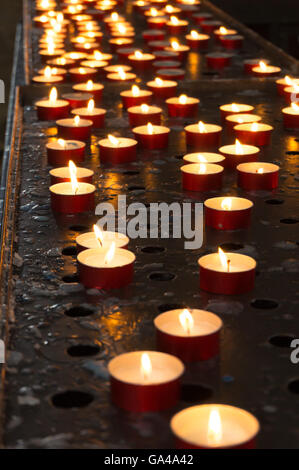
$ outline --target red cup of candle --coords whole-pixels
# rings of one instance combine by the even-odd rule
[[[276,84],[277,92],[279,96],[285,96],[288,88],[293,88],[295,83],[298,87],[299,83],[299,78],[295,79],[288,76],[283,77],[285,78],[281,78],[276,80]],[[287,99],[287,102],[296,101],[293,99],[289,99],[291,98]],[[292,93],[294,91],[293,89],[289,91]]]
[[[52,88],[49,95],[49,98],[45,98],[35,102],[35,107],[36,105],[38,119],[47,121],[54,120],[66,117],[69,111],[69,105],[68,101],[61,99],[57,99],[57,92],[56,88]]]
[[[168,68],[170,69],[161,69],[157,70],[156,75],[160,78],[164,80],[175,80],[175,81],[179,80],[183,80],[185,77],[185,71],[182,69],[172,69]]]
[[[49,60],[57,58],[63,56],[63,54],[66,52],[62,49],[56,49],[53,51],[48,50],[50,49],[43,49],[39,51],[39,54],[42,62],[45,63]]]
[[[50,187],[51,199],[51,206],[53,211],[55,212],[72,214],[77,213],[81,213],[90,211],[94,210],[95,203],[94,196],[95,190],[95,186],[88,183],[78,182],[77,187],[75,190],[71,182],[65,182],[63,183],[56,184]]]
[[[136,78],[136,74],[129,72],[125,72],[120,68],[118,72],[108,74],[107,77],[108,80],[112,82],[130,82],[135,81]]]
[[[184,155],[183,160],[186,163],[215,163],[224,166],[225,157],[224,156],[217,153],[209,152],[194,152],[196,153],[191,153]]]
[[[69,70],[69,74],[71,82],[80,83],[84,81],[93,80],[94,80],[98,72],[96,69],[89,68],[85,67],[76,67],[78,68],[73,68]]]
[[[220,318],[214,314],[203,310],[194,309],[192,310],[175,309],[177,310],[166,311],[155,318],[154,322],[156,330],[156,342],[158,350],[176,356],[186,363],[204,361],[216,356],[219,354],[219,349],[220,331],[222,327],[222,322]]]
[[[135,255],[128,250],[115,247],[115,243],[112,243],[108,249],[106,248],[87,249],[80,252],[77,257],[79,278],[81,284],[88,289],[92,288],[109,290],[112,289],[118,289],[126,286],[132,282],[134,274]]]
[[[200,23],[201,28],[204,33],[210,34],[214,32],[214,30],[218,29],[221,25],[222,24],[218,21],[214,20],[205,20]]]
[[[209,254],[199,258],[198,262],[200,270],[200,289],[214,294],[233,295],[239,295],[251,291],[254,287],[256,263],[254,259],[246,255],[235,253],[224,253],[220,248],[218,253]]]
[[[228,53],[215,52],[211,52],[211,53],[206,54],[206,59],[207,65],[209,68],[216,69],[222,69],[231,65],[231,63],[232,55]]]
[[[165,50],[168,51],[173,51],[177,53],[178,55],[178,60],[183,61],[185,61],[190,50],[190,47],[187,45],[179,44],[178,41],[174,40],[172,41],[171,42],[171,46],[166,47]]]
[[[298,104],[292,102],[291,106],[282,109],[284,128],[287,129],[299,129],[299,108]]]
[[[254,111],[254,107],[250,105],[237,103],[232,103],[230,104],[226,104],[219,107],[222,121],[223,119],[224,121],[226,117],[231,115],[242,114],[249,114],[253,112]]]
[[[57,74],[52,76],[50,71],[50,75],[43,75],[41,74],[33,77],[32,80],[33,83],[45,85],[53,85],[64,82],[65,78],[66,77],[62,74],[61,76]]]
[[[142,104],[151,104],[152,92],[148,90],[141,90],[137,85],[133,85],[131,89],[129,90],[122,91],[120,94],[124,108],[127,109],[134,106],[138,106]]]
[[[212,20],[213,17],[212,14],[204,12],[197,12],[193,14],[192,13],[192,18],[196,24],[201,24],[202,22]]]
[[[87,249],[98,249],[101,245],[105,250],[109,249],[112,243],[115,243],[116,248],[128,249],[129,238],[123,234],[118,232],[106,231],[101,230],[97,227],[99,230],[101,243],[99,239],[94,231],[81,234],[76,238],[76,242],[77,252],[78,253]]]
[[[153,62],[153,67],[155,70],[156,71],[160,69],[177,69],[181,64],[182,63],[176,60],[161,60]]]
[[[279,167],[275,164],[263,162],[254,162],[250,163],[242,163],[237,166],[238,182],[238,186],[246,190],[272,190],[278,187],[279,175]]]
[[[93,125],[91,126],[94,128],[101,128],[105,126],[105,116],[107,111],[104,109],[95,107],[94,104],[94,100],[90,100],[90,101],[87,107],[81,108],[77,108],[71,111],[71,114],[80,116],[80,118],[86,119],[92,121]]]
[[[134,52],[138,50],[138,48],[134,47],[122,47],[116,50],[117,54],[120,61],[121,62],[126,62],[128,59],[129,55],[133,54]]]
[[[75,93],[67,93],[61,96],[69,103],[70,109],[73,109],[81,107],[85,107],[87,106],[89,101],[94,97],[91,93],[73,92]]]
[[[51,181],[51,185],[53,185],[65,182],[71,182],[71,177],[69,165],[64,167],[55,168],[49,171]],[[83,182],[92,184],[93,180],[94,173],[92,170],[85,168],[80,167],[76,167],[76,178],[78,182]]]
[[[88,93],[88,94],[92,95],[93,99],[98,103],[102,100],[102,96],[104,87],[103,85],[99,83],[94,83],[93,81],[89,81],[87,82],[73,85],[72,89],[73,89],[75,93],[78,92]],[[88,103],[89,99],[87,102]]]
[[[46,145],[47,152],[48,164],[55,167],[60,166],[66,164],[71,160],[77,163],[83,162],[85,158],[85,152],[86,144],[82,142],[73,140],[67,140],[59,139],[53,142],[48,142]]]
[[[253,415],[242,409],[227,405],[217,404],[207,404],[205,405],[198,405],[187,408],[177,413],[171,420],[171,429],[175,439],[175,447],[178,449],[254,449],[256,446],[256,438],[259,432],[260,428],[259,422]]]
[[[207,124],[200,121],[198,124],[192,124],[185,127],[186,141],[187,146],[195,148],[199,150],[206,150],[218,148],[220,143],[221,137],[222,127],[218,125],[211,124]]]
[[[194,50],[201,50],[205,49],[209,46],[210,36],[206,34],[199,33],[198,31],[194,30],[193,30],[188,34],[186,36],[187,43],[190,48]]]
[[[156,106],[149,106],[146,104],[141,104],[140,106],[136,106],[128,108],[129,123],[131,127],[142,126],[150,122],[153,124],[160,125],[161,121],[162,109]]]
[[[178,84],[177,82],[170,80],[164,80],[158,77],[156,79],[151,81],[147,82],[148,87],[155,97],[162,99],[166,99],[175,96],[177,90]]]
[[[63,67],[63,68],[68,70],[74,66],[76,62],[75,61],[71,59],[67,59],[63,57],[57,57],[59,58],[48,60],[46,64],[52,67]]]
[[[252,68],[252,74],[257,77],[261,78],[265,78],[277,76],[281,72],[281,68],[275,66],[267,65],[265,62],[261,61],[258,66]]]
[[[108,365],[108,370],[110,374],[111,398],[112,402],[118,407],[127,411],[136,412],[142,412],[159,411],[174,407],[180,398],[180,379],[184,371],[184,364],[176,357],[164,353],[153,351],[136,351],[119,355],[111,360]]]
[[[153,150],[163,149],[168,147],[168,144],[170,129],[164,126],[152,125],[150,122],[146,125],[144,125],[133,128],[132,130],[137,141],[139,145],[143,148]]]
[[[178,36],[183,34],[186,33],[189,24],[187,20],[181,20],[174,16],[171,16],[170,20],[166,23],[167,29],[170,36]]]
[[[168,40],[156,40],[152,41],[149,41],[148,44],[147,44],[150,50],[153,51],[157,59],[157,52],[165,51],[165,48],[169,46],[170,44]],[[178,57],[178,55],[175,56]],[[171,52],[173,51],[168,51]]]
[[[267,64],[269,64],[269,60],[265,59],[246,59],[248,60],[244,60],[243,64],[244,68],[244,72],[247,74],[252,75],[252,70],[253,68],[258,66],[261,61],[262,61]]]
[[[136,160],[137,150],[137,141],[133,139],[121,137],[117,137],[117,138],[112,135],[108,135],[108,137],[99,141],[100,155],[100,161],[106,163],[116,164],[120,164],[130,162]]]
[[[144,40],[144,41],[148,42],[153,41],[163,41],[165,38],[165,32],[160,30],[150,29],[148,30],[143,31],[142,36]]]
[[[76,140],[85,141],[89,139],[91,135],[91,130],[93,126],[93,121],[85,119],[81,119],[79,116],[75,116],[73,119],[69,118],[57,120],[56,123],[58,131],[58,135],[62,138],[68,140]]]
[[[244,37],[240,35],[234,34],[236,35],[228,35],[220,36],[220,42],[223,48],[230,50],[233,50],[240,49],[243,47]]]
[[[214,30],[213,33],[215,38],[217,42],[221,43],[221,39],[226,36],[234,36],[238,34],[237,30],[233,29],[227,29],[226,27],[222,26],[219,28]]]
[[[299,88],[298,83],[295,83],[291,86],[286,86],[283,91],[283,95],[285,99],[286,103],[290,104],[293,103],[293,102],[298,104],[299,100]]]
[[[250,145],[245,145],[241,144],[237,139],[235,144],[223,146],[218,149],[220,153],[225,156],[225,168],[234,169],[236,168],[238,164],[248,162],[256,162],[259,156],[260,150],[258,147]]]
[[[147,19],[147,23],[149,28],[158,31],[160,34],[160,29],[161,29],[165,28],[167,21],[167,17],[161,16],[157,17]],[[165,37],[165,34],[164,35]]]
[[[129,38],[113,38],[109,40],[109,42],[112,52],[117,52],[117,50],[128,46],[132,44],[133,44],[133,39]]]
[[[234,127],[234,131],[236,136],[242,143],[261,147],[262,146],[269,145],[271,141],[271,137],[273,129],[273,127],[267,124],[256,122],[251,124],[239,124]]]
[[[133,54],[128,56],[128,60],[131,65],[138,71],[142,71],[150,69],[155,59],[155,55],[148,53],[144,53],[138,50]]]
[[[249,123],[260,122],[262,118],[260,116],[253,114],[246,114],[242,113],[240,114],[232,114],[228,116],[225,118],[225,122],[228,134],[234,134],[234,127],[239,124]]]
[[[244,198],[234,197],[216,197],[208,199],[204,202],[205,214],[205,222],[207,226],[217,230],[231,230],[244,229],[249,227],[251,219],[251,215],[253,204],[250,200]]]
[[[191,163],[181,167],[182,177],[182,186],[184,190],[189,191],[198,191],[196,192],[217,190],[222,187],[222,179],[224,170],[222,166],[216,164],[204,163]]]
[[[154,54],[156,59],[160,61],[161,60],[178,60],[179,55],[178,53],[174,51],[156,50],[155,49]]]
[[[170,117],[193,117],[197,115],[198,111],[199,101],[197,98],[189,97],[185,95],[181,95],[178,97],[173,97],[166,100],[167,107],[168,109],[168,113]]]

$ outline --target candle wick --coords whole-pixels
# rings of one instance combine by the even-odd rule
[[[230,265],[231,261],[229,258],[227,261],[227,272],[230,272]]]

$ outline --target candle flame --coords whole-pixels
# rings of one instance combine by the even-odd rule
[[[222,424],[220,415],[218,410],[217,409],[213,409],[210,413],[209,417],[207,434],[208,440],[211,445],[216,445],[220,443],[222,438]]]
[[[79,74],[83,75],[86,74],[86,70],[82,67],[80,67],[79,70]]]
[[[104,263],[106,264],[110,264],[112,261],[114,257],[115,253],[116,246],[115,242],[112,242],[110,247],[107,252],[105,256]]]
[[[57,14],[56,21],[61,24],[61,22],[62,24],[64,20],[64,16],[62,12],[60,12]]]
[[[206,165],[202,163],[200,163],[199,166],[199,174],[205,174],[206,172]]]
[[[172,49],[177,50],[179,49],[180,45],[178,41],[174,40],[172,42],[171,40],[171,45]]]
[[[91,99],[88,101],[87,110],[88,108],[88,112],[92,113],[95,107],[95,103],[93,99]]]
[[[151,8],[150,11],[150,16],[157,16],[158,14],[158,10],[155,8]]]
[[[254,123],[252,123],[250,130],[253,132],[257,132],[258,130],[258,125],[255,121]]]
[[[170,21],[173,25],[178,25],[179,23],[179,21],[177,17],[175,16],[171,16]]]
[[[137,85],[133,85],[131,89],[132,94],[135,98],[136,97],[140,95],[140,90],[138,86]]]
[[[221,203],[221,208],[224,210],[231,210],[232,208],[232,199],[230,198],[224,198]]]
[[[257,171],[258,174],[263,174],[264,171],[263,168],[259,168]]]
[[[267,65],[264,61],[260,61],[259,64],[259,66],[262,71],[266,71],[267,69]]]
[[[87,85],[86,83],[86,88],[88,91],[92,91],[94,87],[93,81],[92,80],[88,80]]]
[[[243,147],[239,140],[237,139],[235,140],[236,154],[241,155],[245,154],[244,153]]]
[[[239,107],[236,103],[232,103],[231,108],[233,112],[238,112],[239,111]]]
[[[299,106],[294,102],[291,103],[291,108],[297,113],[299,114]]]
[[[120,24],[118,24],[117,27],[118,32],[122,34],[125,34],[127,29],[125,26],[126,25]]]
[[[191,30],[190,34],[193,39],[195,39],[199,38],[199,33],[195,30]]]
[[[100,61],[102,59],[103,55],[100,51],[94,51],[94,55],[95,59]]]
[[[161,86],[163,85],[163,80],[161,78],[157,77],[155,79],[155,84],[160,87]]]
[[[149,106],[146,104],[141,104],[141,112],[146,114],[147,113],[149,112]]]
[[[198,126],[199,133],[206,133],[207,131],[207,130],[203,122],[201,121],[199,121]]]
[[[223,250],[219,247],[218,249],[218,253],[220,258],[220,262],[221,262],[223,268],[229,272],[229,267],[230,261],[227,257]]]
[[[58,95],[56,87],[53,87],[50,92],[49,96],[49,100],[52,105],[56,103]]]
[[[179,318],[180,323],[185,333],[190,334],[191,330],[193,329],[194,323],[193,317],[188,309],[184,309],[183,312],[180,313]]]
[[[69,166],[70,176],[72,188],[73,193],[76,194],[77,190],[78,190],[79,186],[77,178],[77,168],[73,161],[70,160],[69,162]]]
[[[113,21],[117,21],[119,18],[119,16],[117,12],[112,12],[111,15],[111,20]]]
[[[152,372],[152,366],[150,358],[148,354],[146,353],[142,353],[141,358],[141,363],[140,367],[141,373],[144,379],[147,380],[148,380]]]
[[[44,71],[44,75],[46,78],[50,78],[52,75],[52,71],[50,66],[47,66]]]
[[[142,59],[143,55],[143,54],[140,50],[136,50],[134,53],[135,58],[138,59]]]
[[[48,45],[48,49],[46,50],[48,50],[48,54],[52,54],[50,55],[54,54],[55,50],[55,46],[54,42],[50,42]]]
[[[80,116],[78,115],[77,114],[74,118],[74,123],[76,127],[78,127],[80,123]]]
[[[293,85],[293,78],[292,80],[287,74],[284,78],[285,83],[289,86]]]
[[[185,104],[187,103],[187,95],[183,94],[179,96],[179,103],[184,105]]]
[[[148,134],[152,135],[154,133],[154,129],[153,125],[149,122],[147,125],[147,128]]]
[[[226,27],[222,26],[219,28],[219,31],[221,35],[226,35],[228,31]]]
[[[57,141],[59,146],[63,148],[66,148],[66,143],[64,139],[58,139],[58,141]]]
[[[108,139],[113,146],[117,146],[119,144],[119,140],[114,136],[110,134],[108,135]]]
[[[64,58],[58,58],[57,60],[57,64],[60,65],[65,65],[66,63],[66,59]]]
[[[103,233],[97,225],[93,225],[93,228],[96,240],[99,245],[100,249],[103,245],[104,241],[104,237]]]
[[[118,74],[121,80],[125,80],[126,78],[126,74],[123,68],[121,67],[119,67],[118,70]]]
[[[206,158],[200,154],[196,154],[198,155],[196,156],[199,162],[203,163],[207,162]]]

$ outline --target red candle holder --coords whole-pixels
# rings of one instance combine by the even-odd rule
[[[231,64],[232,55],[227,53],[213,52],[212,53],[206,54],[206,59],[207,65],[209,68],[216,69],[222,69],[226,67],[229,67]]]
[[[65,182],[71,182],[71,178],[69,165],[64,167],[55,168],[49,171],[51,181],[51,185],[53,185]],[[78,182],[81,182],[88,183],[92,184],[93,180],[94,173],[92,170],[85,168],[80,167],[76,167],[76,178]]]
[[[136,140],[141,147],[146,149],[155,150],[167,148],[168,144],[170,129],[164,126],[153,125],[149,122],[147,125],[139,126],[132,129]]]
[[[178,60],[179,55],[178,53],[174,51],[156,50],[154,52],[155,57],[157,61],[163,60]]]
[[[220,36],[220,42],[223,48],[231,50],[241,49],[243,46],[244,41],[244,37],[240,35],[223,35],[225,36]]]
[[[67,93],[62,95],[62,98],[66,100],[69,104],[70,109],[73,109],[81,107],[85,107],[87,106],[89,101],[94,97],[91,93],[73,92],[75,93]]]
[[[217,230],[235,230],[248,228],[250,225],[253,203],[247,199],[236,197],[217,197],[208,199],[204,202],[205,212],[205,225]]]
[[[279,96],[283,96],[285,97],[287,90],[290,89],[289,91],[292,93],[296,90],[294,90],[294,85],[299,85],[299,79],[288,77],[290,76],[286,76],[283,78],[281,78],[277,80],[276,81],[277,92]],[[289,103],[296,100],[290,98],[286,98],[288,103]],[[298,98],[297,95],[296,98]]]
[[[155,97],[162,99],[166,99],[175,96],[177,90],[178,84],[176,81],[166,80],[164,80],[160,78],[155,78],[157,79],[147,82],[148,87]]]
[[[273,129],[273,127],[269,125],[255,122],[251,124],[239,124],[234,127],[234,131],[236,136],[242,143],[257,146],[259,147],[269,145],[271,141],[271,137]]]
[[[206,21],[201,21],[200,25],[203,32],[209,34],[213,33],[213,32],[221,26],[221,24],[219,21],[213,20],[204,20]]]
[[[57,120],[56,123],[58,131],[58,135],[62,138],[68,140],[74,140],[85,141],[89,139],[91,135],[91,130],[94,123],[90,120],[85,119],[81,119],[78,115],[73,119],[69,118]]]
[[[177,69],[181,64],[182,63],[176,60],[161,60],[157,61],[153,62],[153,67],[155,70],[156,71],[160,69]]]
[[[255,162],[251,163],[242,163],[237,166],[238,182],[238,186],[246,190],[272,190],[278,187],[279,177],[279,168],[276,164],[261,162]]]
[[[246,255],[235,253],[222,253],[224,260],[222,265],[221,256],[217,253],[213,253],[199,258],[198,262],[200,270],[200,289],[214,294],[233,295],[239,295],[251,291],[254,287],[256,263],[254,259]]]
[[[249,123],[260,122],[262,118],[260,116],[250,113],[251,114],[246,114],[240,113],[242,114],[232,114],[226,117],[224,121],[227,129],[227,133],[230,134],[234,134],[234,127],[239,124]]]
[[[284,128],[289,129],[299,129],[299,107],[296,103],[292,103],[290,107],[283,108],[282,110],[283,118]]]
[[[105,125],[105,118],[107,111],[101,108],[97,108],[93,107],[92,109],[89,105],[87,107],[81,108],[76,108],[70,112],[72,113],[70,114],[81,116],[79,117],[93,122],[92,127],[95,128],[103,128]]]
[[[109,290],[112,289],[118,289],[126,286],[132,282],[134,274],[135,255],[127,249],[115,248],[114,256],[112,260],[108,260],[109,253],[114,244],[112,244],[109,249],[105,248],[88,249],[80,252],[77,257],[79,278],[80,282],[87,289],[92,288]]]
[[[94,210],[95,202],[94,194],[95,192],[95,186],[88,183],[78,183],[78,189],[76,193],[73,188],[72,183],[67,182],[63,183],[56,184],[50,187],[51,199],[51,207],[54,212],[71,214],[78,213],[88,212]]]
[[[167,107],[168,109],[168,113],[170,117],[192,117],[196,116],[198,112],[199,100],[196,98],[189,97],[185,95],[181,95],[178,97],[173,97],[166,100]]]
[[[260,150],[257,146],[247,145],[240,144],[240,142],[236,140],[236,143],[233,145],[227,145],[219,148],[220,153],[225,156],[225,168],[234,169],[236,168],[238,164],[248,162],[255,162],[259,159]]]
[[[214,314],[206,311],[195,309],[189,311],[187,310],[178,309],[165,312],[155,318],[154,322],[156,330],[156,341],[158,350],[176,356],[186,363],[204,361],[214,357],[219,354],[219,349],[220,331],[222,327],[222,322],[220,318]]]
[[[140,51],[135,51],[135,53],[133,54],[128,56],[128,60],[131,65],[138,71],[142,71],[150,69],[155,59],[155,55],[148,53],[143,53]]]
[[[165,28],[167,21],[167,17],[162,16],[156,17],[155,17],[147,19],[148,28],[156,30],[160,32],[161,29]]]
[[[44,121],[53,121],[57,119],[64,118],[69,115],[69,104],[67,100],[59,99],[51,100],[51,96],[50,99],[46,98],[40,100],[34,103],[36,107],[38,119]]]
[[[137,351],[120,355],[111,360],[108,365],[108,369],[110,374],[111,398],[113,403],[120,408],[133,412],[140,412],[159,411],[175,406],[179,399],[180,395],[180,379],[184,371],[184,367],[182,363],[178,358],[164,353],[152,351],[145,352]],[[142,375],[140,370],[143,353],[149,358],[148,360],[153,370],[147,375]]]
[[[281,72],[281,68],[274,66],[268,65],[264,62],[260,62],[258,66],[252,68],[252,74],[257,77],[261,78],[265,78],[277,76]]]
[[[47,65],[51,66],[52,67],[63,67],[63,68],[68,70],[73,67],[76,63],[76,61],[71,59],[68,59],[64,57],[59,57],[55,59],[51,59],[47,61]]]
[[[182,177],[182,186],[184,190],[189,191],[195,191],[199,192],[204,191],[210,191],[220,189],[222,186],[222,182],[224,169],[221,165],[206,163],[191,163],[181,167]]]
[[[267,64],[269,64],[269,60],[265,59],[246,59],[248,60],[244,60],[243,64],[244,68],[244,72],[247,74],[252,75],[252,72],[253,68],[257,67],[261,61],[262,61]]]
[[[198,33],[197,31],[193,30],[188,34],[187,33],[186,38],[188,46],[192,49],[196,50],[200,50],[207,49],[209,45],[210,37],[209,35],[205,34]]]
[[[129,55],[134,54],[134,52],[138,50],[138,48],[134,47],[124,47],[117,49],[117,53],[119,61],[122,62],[127,62],[128,60]]]
[[[186,141],[187,146],[190,147],[196,148],[199,150],[206,150],[218,148],[220,144],[221,137],[222,127],[218,125],[202,123],[201,121],[197,124],[189,125],[185,127]]]
[[[184,20],[179,20],[179,19],[175,17],[171,17],[170,21],[166,22],[167,29],[170,36],[179,36],[186,33],[188,26],[188,21]]]
[[[89,81],[85,83],[77,84],[73,85],[72,89],[73,89],[75,93],[77,92],[81,92],[90,94],[97,103],[101,102],[104,87],[103,85],[99,83],[94,83],[93,81]],[[88,103],[89,99],[87,102]]]
[[[139,89],[139,87],[135,85],[134,84],[130,90],[126,90],[120,93],[120,94],[124,108],[127,109],[134,106],[138,106],[142,104],[151,104],[152,92],[148,90],[143,90]]]
[[[147,44],[149,48],[155,55],[157,58],[157,52],[165,51],[166,46],[167,47],[169,47],[170,44],[168,40],[152,40],[154,41],[149,41]],[[168,51],[171,52],[175,52],[173,51]],[[178,55],[175,56],[178,57]]]
[[[253,112],[254,111],[254,107],[250,105],[237,103],[230,103],[232,104],[227,104],[219,106],[222,121],[224,121],[227,116],[235,115],[240,114],[249,114]]]
[[[115,164],[120,164],[130,162],[136,160],[137,150],[137,141],[133,139],[121,137],[122,138],[117,138],[109,134],[108,138],[100,140],[98,144],[100,149],[100,158],[101,162]]]
[[[78,68],[73,68],[69,70],[69,74],[70,78],[71,81],[77,83],[82,83],[83,81],[94,80],[98,72],[96,69],[89,68],[85,67],[76,67]]]
[[[203,22],[212,20],[213,17],[212,14],[203,12],[197,12],[192,15],[192,19],[193,19],[195,23],[200,25]]]
[[[156,106],[148,106],[146,103],[141,105],[128,108],[129,123],[131,127],[146,125],[149,121],[153,124],[160,125],[161,121],[162,109]]]
[[[157,70],[156,75],[160,78],[164,80],[175,80],[175,81],[179,80],[183,80],[185,77],[185,71],[182,69],[172,69],[168,68],[170,69],[161,69]]]
[[[176,41],[171,41],[171,46],[166,47],[165,49],[166,51],[175,52],[178,54],[178,60],[183,61],[185,61],[187,58],[188,54],[190,50],[190,47],[187,45],[180,44]]]
[[[86,144],[82,142],[73,140],[67,140],[59,139],[53,142],[49,142],[46,144],[48,164],[55,167],[60,166],[66,164],[71,160],[77,163],[83,162],[85,158],[85,152]]]
[[[133,44],[133,39],[129,38],[113,38],[109,40],[109,44],[111,48],[112,52],[117,52],[117,50],[123,48],[123,47],[127,47]]]
[[[153,41],[163,41],[165,38],[165,32],[160,30],[150,29],[148,30],[143,31],[142,36],[144,40],[144,41],[148,42]]]

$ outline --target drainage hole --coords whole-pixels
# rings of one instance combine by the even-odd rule
[[[79,357],[94,356],[98,354],[100,350],[100,347],[96,345],[80,344],[71,346],[67,349],[67,353],[72,357]]]
[[[291,336],[286,334],[284,335],[277,335],[273,336],[269,339],[269,343],[274,346],[284,348],[290,348],[291,343],[294,338],[295,340],[295,336]]]
[[[61,393],[55,394],[52,398],[52,402],[55,407],[68,409],[75,408],[79,408],[87,406],[93,401],[93,397],[91,394],[84,392],[74,390],[72,391],[66,391]]]
[[[182,386],[182,400],[188,403],[194,403],[201,402],[207,400],[212,397],[213,393],[212,389],[203,385],[186,384]]]
[[[251,302],[251,306],[257,309],[273,309],[277,308],[279,304],[275,301],[270,299],[256,299]]]
[[[144,253],[148,253],[151,254],[160,253],[165,251],[165,249],[164,247],[154,246],[146,246],[148,247],[144,247],[140,250]]]
[[[87,308],[83,306],[74,306],[76,307],[71,307],[71,308],[65,311],[65,315],[73,318],[78,317],[85,317],[93,314],[95,312],[91,309]]]
[[[75,283],[79,282],[79,278],[78,274],[74,274],[72,275],[67,275],[62,277],[62,280],[66,283]]]
[[[69,246],[64,248],[63,247],[62,253],[63,255],[68,256],[73,256],[77,254],[77,250],[76,246]]]
[[[174,279],[175,278],[175,274],[168,272],[154,272],[149,275],[149,279],[156,281],[169,281]]]

